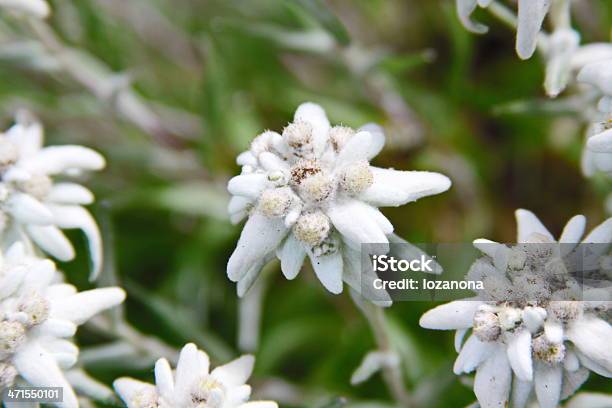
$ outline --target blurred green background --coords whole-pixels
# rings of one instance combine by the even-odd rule
[[[438,171],[452,177],[451,191],[400,208],[384,209],[399,235],[413,242],[469,242],[479,237],[512,242],[516,232],[513,212],[517,208],[533,209],[556,236],[570,217],[580,212],[588,217],[590,228],[605,220],[604,199],[612,186],[604,178],[585,179],[580,170],[584,125],[562,102],[547,102],[543,90],[543,64],[538,55],[524,63],[514,54],[514,32],[480,10],[475,17],[491,26],[485,36],[471,35],[459,24],[452,1],[382,0],[210,0],[80,0],[51,2],[53,15],[43,24],[4,14],[0,20],[0,111],[5,129],[17,108],[30,108],[45,124],[48,143],[78,143],[99,149],[108,159],[108,169],[86,181],[98,196],[93,210],[104,232],[106,264],[101,284],[120,283],[130,294],[121,314],[139,333],[119,324],[119,314],[100,320],[80,331],[83,365],[94,376],[110,384],[115,377],[127,374],[151,381],[154,356],[122,343],[126,336],[167,353],[191,340],[208,351],[218,365],[258,343],[254,388],[256,397],[277,398],[282,406],[333,407],[343,404],[336,398],[343,397],[353,406],[392,403],[379,375],[356,388],[349,385],[351,373],[374,344],[367,325],[347,294],[333,296],[327,293],[306,266],[296,281],[285,281],[276,264],[271,265],[260,288],[262,301],[260,337],[247,328],[239,342],[239,305],[234,286],[225,276],[225,266],[242,227],[230,225],[225,213],[227,180],[239,170],[233,159],[263,129],[282,130],[301,101],[321,103],[333,123],[357,127],[372,120],[385,126],[388,145],[374,162],[377,166]],[[418,387],[425,407],[462,407],[475,400],[468,381],[452,375],[452,333],[420,330],[417,319],[433,304],[400,301],[388,312],[394,339],[402,354],[410,389]],[[612,3],[607,1],[575,1],[575,23],[585,42],[611,41]],[[76,262],[61,265],[73,282],[87,288],[87,258],[83,238],[77,232],[71,236],[83,248]],[[605,390],[603,378],[593,375],[583,389]],[[257,298],[247,307],[257,311]]]

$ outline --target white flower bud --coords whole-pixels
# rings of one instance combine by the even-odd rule
[[[331,196],[334,190],[335,184],[333,179],[325,173],[317,173],[303,180],[299,187],[300,196],[307,202],[320,202],[325,200]]]
[[[498,314],[499,322],[500,326],[503,330],[508,331],[512,330],[519,326],[521,322],[521,310],[515,308],[509,307],[504,307]]]
[[[13,365],[3,362],[0,365],[0,390],[10,387],[14,384],[15,378],[17,377],[18,373],[16,369]]]
[[[51,189],[53,185],[52,180],[47,176],[42,174],[33,175],[26,180],[16,182],[17,188],[23,192],[32,196],[40,200],[42,200],[47,196]]]
[[[24,325],[18,322],[12,321],[2,321],[0,324],[0,354],[9,353],[13,353],[21,343],[25,340],[25,329]]]
[[[540,361],[550,364],[554,364],[562,362],[565,356],[565,346],[561,343],[552,342],[543,334],[532,340],[532,349],[534,358]]]
[[[37,325],[42,323],[48,318],[49,314],[49,305],[48,301],[44,298],[36,294],[32,294],[19,304],[18,309],[19,311],[24,313],[27,317],[26,325],[31,326]]]
[[[579,318],[582,317],[583,311],[583,303],[578,301],[555,300],[550,302],[549,303],[547,309],[548,315],[558,321],[566,324]]]
[[[226,398],[226,390],[224,385],[220,382],[209,376],[206,376],[197,381],[195,389],[191,392],[191,399],[195,407],[200,408],[221,408],[224,406]]]
[[[341,150],[349,139],[356,133],[352,128],[344,126],[333,126],[329,131],[329,138],[333,148],[337,153]]]
[[[306,158],[311,157],[313,153],[312,134],[313,129],[309,122],[297,121],[293,123],[290,123],[283,131],[283,137],[295,156],[302,158]]]
[[[330,223],[328,217],[321,212],[303,214],[297,221],[293,228],[293,233],[297,239],[313,247],[318,245],[326,239],[330,230]]]
[[[288,212],[292,203],[293,198],[293,194],[289,188],[280,188],[276,189],[269,189],[262,192],[258,202],[258,210],[265,215],[269,217],[280,217],[286,215]]]
[[[5,137],[0,137],[0,171],[5,169],[14,164],[15,164],[19,157],[19,152],[17,146]]]
[[[493,312],[485,310],[478,310],[474,315],[473,328],[473,332],[478,338],[480,340],[484,342],[489,342],[496,341],[500,337],[501,331],[498,316]]]
[[[348,193],[354,195],[361,193],[372,185],[373,181],[373,174],[367,161],[361,161],[350,165],[343,169],[340,180],[341,187]]]

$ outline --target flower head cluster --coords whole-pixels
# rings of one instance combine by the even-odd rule
[[[83,186],[72,182],[57,182],[53,179],[58,176],[79,176],[83,171],[100,170],[105,166],[105,159],[95,151],[81,146],[71,145],[43,147],[43,130],[41,124],[21,115],[14,126],[0,136],[0,232],[12,241],[19,240],[34,244],[59,260],[66,261],[73,259],[75,255],[72,245],[60,229],[81,229],[88,238],[92,262],[92,279],[99,273],[101,266],[102,247],[99,231],[95,221],[83,205],[91,204],[94,200],[93,194]]]
[[[227,364],[216,368],[210,371],[210,364],[208,355],[193,344],[186,344],[181,351],[174,374],[168,361],[163,358],[158,360],[155,365],[155,385],[130,378],[121,378],[114,381],[114,388],[129,408],[279,408],[275,402],[268,401],[248,402],[251,392],[251,387],[245,383],[250,376],[254,365],[254,358],[249,355],[243,356]]]
[[[476,240],[474,245],[486,255],[474,263],[467,278],[481,280],[485,288],[473,298],[451,302],[428,311],[420,320],[422,328],[456,330],[456,348],[460,352],[454,366],[454,372],[458,374],[476,371],[474,390],[481,407],[504,407],[511,399],[514,407],[524,407],[535,396],[541,408],[556,408],[559,401],[573,394],[587,378],[590,370],[608,377],[612,376],[612,349],[608,346],[612,333],[612,326],[604,319],[611,303],[609,289],[588,285],[589,279],[581,288],[566,266],[568,262],[576,257],[577,246],[583,236],[586,222],[583,216],[575,216],[567,224],[557,245],[553,237],[532,212],[517,210],[518,245],[510,247],[487,240]],[[595,275],[610,274],[609,257],[603,256],[612,241],[612,219],[608,219],[584,238],[583,244],[594,243],[589,248],[601,263],[589,262],[586,269]],[[472,333],[463,345],[462,340],[469,329]]]
[[[77,362],[78,348],[70,339],[75,333],[78,325],[82,324],[94,315],[123,301],[125,297],[124,290],[115,287],[89,290],[79,293],[74,286],[61,282],[61,276],[50,260],[37,258],[28,254],[24,245],[19,242],[12,245],[3,256],[0,265],[0,390],[24,381],[33,386],[63,388],[63,407],[78,407],[77,399],[71,386],[65,377],[62,370],[72,367]]]
[[[294,279],[300,270],[306,255],[310,258],[314,271],[321,282],[331,293],[341,293],[344,281],[359,291],[359,247],[364,243],[376,243],[388,246],[389,240],[397,239],[393,234],[393,226],[377,207],[402,205],[425,196],[441,193],[450,187],[450,180],[442,174],[420,171],[399,171],[371,166],[370,162],[382,149],[385,141],[382,129],[372,124],[356,130],[343,126],[331,126],[323,109],[314,103],[304,103],[297,109],[293,122],[287,125],[281,134],[266,131],[254,139],[249,150],[239,155],[237,161],[242,167],[241,174],[229,180],[228,189],[233,196],[228,207],[233,223],[248,217],[236,248],[228,263],[227,272],[230,279],[238,282],[238,291],[241,296],[257,277],[263,265],[276,255],[281,261],[282,272],[287,279]]]

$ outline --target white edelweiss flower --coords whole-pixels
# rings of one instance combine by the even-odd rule
[[[251,392],[251,387],[246,383],[252,372],[254,364],[253,356],[245,355],[227,364],[217,367],[210,372],[210,364],[208,355],[191,343],[184,346],[180,354],[176,369],[174,373],[167,359],[162,358],[155,363],[155,385],[126,377],[115,380],[113,386],[128,408],[278,408],[277,403],[270,401],[262,401],[248,402]]]
[[[113,287],[89,290],[77,293],[76,287],[62,282],[53,262],[28,256],[22,243],[18,242],[11,246],[0,261],[0,389],[11,386],[17,381],[40,387],[62,387],[64,400],[61,407],[78,407],[77,397],[62,371],[76,364],[79,348],[69,339],[75,334],[77,327],[99,312],[119,304],[124,300],[125,294],[122,289]]]
[[[578,81],[591,85],[600,93],[601,97],[598,103],[598,109],[601,114],[596,122],[591,125],[588,131],[586,145],[586,150],[583,155],[583,170],[588,177],[597,171],[612,174],[612,57],[609,59],[588,64],[581,69],[578,76]]]
[[[87,188],[72,182],[54,182],[55,176],[74,176],[84,171],[99,170],[105,166],[105,160],[100,154],[86,147],[70,145],[43,147],[43,130],[40,123],[19,119],[17,123],[0,136],[0,226],[6,235],[15,239],[32,241],[43,250],[61,261],[68,261],[73,259],[75,255],[73,247],[60,229],[81,229],[88,239],[92,264],[91,279],[95,278],[101,270],[102,246],[98,227],[92,216],[83,206],[94,202],[94,196]]]
[[[550,8],[551,0],[518,0],[518,20],[516,42],[516,49],[517,53],[521,59],[527,59],[531,57],[535,51],[540,31],[544,20]],[[493,0],[456,0],[457,12],[460,20],[466,29],[475,33],[482,34],[488,32],[488,27],[480,23],[472,21],[471,15],[477,7],[488,8]]]
[[[357,130],[342,126],[332,127],[323,109],[319,105],[304,102],[296,111],[294,121],[285,128],[282,134],[266,131],[254,139],[249,150],[238,156],[237,163],[242,166],[242,173],[229,181],[228,189],[232,196],[229,206],[231,220],[235,223],[248,217],[236,248],[228,262],[227,271],[229,279],[238,282],[238,293],[241,297],[257,277],[262,267],[276,255],[281,261],[281,269],[287,279],[296,278],[305,258],[309,258],[317,276],[326,289],[335,294],[342,292],[344,281],[361,293],[360,245],[364,243],[376,243],[388,247],[390,241],[401,242],[393,233],[393,225],[376,207],[399,206],[426,196],[441,193],[450,187],[451,181],[444,175],[423,171],[401,171],[370,166],[370,162],[382,149],[385,141],[382,128],[370,124]]]
[[[593,230],[583,239],[586,221],[583,215],[574,216],[566,225],[558,242],[534,214],[525,210],[517,210],[518,244],[512,247],[482,239],[476,240],[473,244],[486,255],[474,263],[466,278],[483,280],[484,290],[478,291],[475,297],[448,303],[430,310],[421,317],[420,324],[424,328],[444,330],[456,330],[455,345],[459,355],[454,365],[456,375],[476,371],[474,391],[482,408],[511,406],[522,408],[535,398],[541,408],[558,407],[559,401],[572,395],[586,380],[590,371],[608,377],[612,376],[612,349],[608,346],[612,333],[612,326],[603,318],[611,304],[609,291],[589,286],[577,287],[562,260],[573,258],[578,242],[601,244],[589,247],[600,260],[612,241],[612,217]],[[570,300],[576,289],[583,300]],[[464,344],[462,339],[471,328],[471,334]],[[591,263],[584,266],[591,271]]]
[[[39,18],[43,18],[47,17],[50,13],[50,8],[48,4],[45,0],[0,0],[0,8],[4,8],[12,10]]]

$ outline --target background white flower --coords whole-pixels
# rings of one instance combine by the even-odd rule
[[[249,150],[239,155],[236,162],[243,167],[241,174],[229,180],[228,189],[233,196],[228,207],[233,223],[248,217],[236,248],[227,265],[228,278],[238,282],[238,294],[243,295],[257,277],[262,267],[276,255],[281,261],[281,269],[287,279],[294,279],[299,272],[307,255],[319,280],[331,292],[337,294],[343,290],[343,280],[361,293],[360,245],[364,243],[376,243],[384,245],[402,240],[393,234],[393,225],[376,207],[399,206],[426,196],[440,193],[448,189],[452,183],[445,175],[422,171],[401,171],[370,166],[370,162],[383,148],[385,139],[380,126],[368,125],[356,131],[344,126],[331,126],[323,109],[319,105],[304,102],[296,111],[294,121],[285,128],[282,135],[271,131],[266,131],[254,139]]]
[[[94,200],[93,194],[83,186],[72,182],[54,182],[55,177],[80,175],[83,171],[100,170],[105,166],[105,160],[100,154],[86,147],[70,145],[43,147],[43,129],[40,123],[25,118],[21,115],[14,126],[0,136],[0,229],[4,231],[3,242],[5,246],[18,240],[33,242],[39,247],[59,260],[66,261],[72,260],[75,255],[73,246],[60,229],[78,228],[84,232],[88,240],[92,265],[91,278],[95,278],[101,270],[102,254],[102,245],[99,230],[95,221],[83,205],[91,204]]]
[[[608,346],[612,333],[612,326],[603,318],[610,304],[610,291],[593,288],[577,289],[587,299],[597,296],[597,301],[571,301],[575,283],[558,261],[563,257],[569,257],[584,233],[586,221],[584,216],[575,216],[567,224],[559,240],[563,244],[558,255],[553,250],[555,239],[532,212],[517,209],[518,235],[519,246],[510,247],[482,239],[474,241],[474,245],[487,255],[474,263],[466,278],[483,280],[485,289],[472,298],[453,302],[436,307],[423,315],[420,321],[422,327],[433,329],[456,330],[455,346],[459,354],[454,366],[454,372],[458,374],[476,371],[474,390],[481,407],[504,407],[512,400],[513,407],[524,407],[532,397],[533,391],[541,408],[556,408],[559,401],[573,394],[587,378],[590,370],[607,377],[612,376],[612,349]],[[608,219],[589,233],[581,243],[603,243],[591,248],[601,255],[612,240],[612,219]],[[463,338],[471,328],[471,335],[463,345]]]
[[[78,347],[69,339],[75,334],[77,327],[99,312],[119,304],[125,299],[125,293],[121,288],[112,287],[78,292],[74,286],[62,282],[61,277],[50,260],[36,258],[27,254],[24,245],[19,242],[12,245],[2,258],[0,268],[0,388],[10,387],[16,382],[24,381],[34,386],[55,387],[63,387],[63,407],[79,407],[74,391],[64,375],[63,370],[71,367],[76,363],[78,355]]]
[[[50,13],[50,9],[48,3],[44,0],[0,0],[0,7],[12,10],[39,18],[43,18],[47,17]]]
[[[203,408],[278,408],[277,403],[270,401],[248,402],[251,392],[251,387],[246,383],[252,372],[254,364],[254,357],[246,355],[210,371],[210,362],[207,354],[191,343],[184,346],[180,354],[176,369],[174,373],[167,360],[163,358],[158,360],[155,365],[155,385],[126,377],[115,380],[114,387],[128,408]]]

